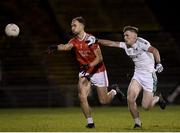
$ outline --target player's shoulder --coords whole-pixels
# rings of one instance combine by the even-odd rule
[[[70,39],[69,42],[71,42],[75,41],[75,38],[74,37]]]
[[[76,39],[75,38],[71,38],[68,42],[68,45],[71,45],[73,48],[76,44]]]
[[[98,43],[94,43],[95,44],[91,45],[91,48],[100,48]],[[86,35],[84,39],[87,40],[88,38],[88,37],[92,36],[96,37],[90,33],[86,33]]]
[[[70,39],[68,43],[73,44],[76,42],[76,37],[75,39],[74,37]]]
[[[141,43],[147,45],[151,43],[145,39],[141,37],[138,37],[137,40],[138,43]]]

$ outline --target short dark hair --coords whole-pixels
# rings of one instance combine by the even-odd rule
[[[85,27],[86,24],[85,19],[81,16],[77,17],[76,17],[72,19],[72,21],[76,20],[83,24]]]
[[[133,26],[125,26],[123,30],[123,32],[129,31],[136,32],[134,33],[138,34],[138,28]]]

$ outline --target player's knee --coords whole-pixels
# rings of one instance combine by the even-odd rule
[[[129,104],[131,104],[135,103],[135,99],[133,97],[129,96],[127,96],[127,100]]]
[[[142,103],[142,108],[145,110],[149,110],[150,109],[150,105]]]
[[[107,99],[103,98],[102,97],[99,101],[100,103],[104,105],[109,104],[109,101]]]
[[[87,96],[86,96],[82,94],[78,94],[79,98],[79,99],[81,103],[87,100]]]

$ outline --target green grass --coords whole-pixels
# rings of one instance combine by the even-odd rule
[[[71,132],[69,131],[78,132],[90,132],[88,131],[95,132],[126,132],[126,131],[130,132],[135,131],[135,132],[144,131],[154,131],[163,132],[161,131],[171,132],[180,131],[180,106],[168,106],[166,110],[162,110],[156,107],[150,111],[144,111],[143,109],[139,108],[140,113],[143,125],[142,129],[135,130],[131,127],[133,127],[133,121],[127,108],[128,107],[92,107],[92,114],[96,125],[95,129],[85,129],[86,121],[83,115],[80,108],[49,108],[33,109],[29,108],[25,109],[0,109],[0,132],[22,132],[20,131],[29,132]]]

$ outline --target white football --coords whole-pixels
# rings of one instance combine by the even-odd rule
[[[19,27],[15,24],[13,23],[8,24],[5,28],[5,34],[10,37],[17,37],[18,36],[20,31]]]

